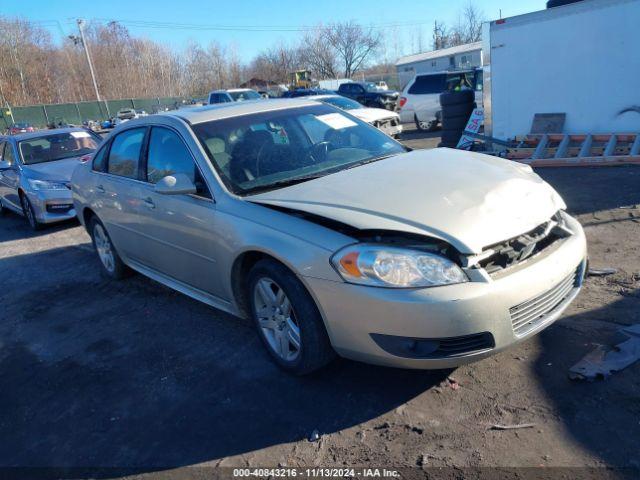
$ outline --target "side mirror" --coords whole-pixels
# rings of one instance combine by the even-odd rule
[[[0,171],[5,170],[12,168],[12,165],[8,162],[4,160],[0,161]]]
[[[196,187],[192,180],[185,174],[181,173],[178,173],[166,176],[159,180],[155,185],[155,192],[166,195],[195,194],[197,191]]]

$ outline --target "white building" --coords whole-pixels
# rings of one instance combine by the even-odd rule
[[[482,42],[477,42],[438,50],[401,57],[396,63],[396,68],[398,75],[400,84],[402,89],[417,73],[423,73],[479,67],[482,66]]]

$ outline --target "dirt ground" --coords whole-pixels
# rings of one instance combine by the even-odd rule
[[[561,320],[530,340],[486,360],[451,371],[407,371],[377,367],[341,360],[314,376],[299,379],[284,374],[270,362],[250,325],[137,275],[121,282],[106,281],[99,273],[97,260],[84,230],[74,221],[33,234],[19,216],[6,214],[0,224],[0,466],[109,468],[93,476],[118,477],[128,474],[168,471],[173,479],[201,471],[203,478],[215,470],[182,469],[188,466],[282,467],[287,466],[346,466],[398,468],[454,478],[473,478],[478,472],[467,467],[502,467],[512,476],[555,474],[560,478],[580,478],[592,467],[596,479],[608,472],[604,467],[640,467],[640,362],[602,382],[570,381],[567,370],[598,344],[618,343],[620,327],[640,322],[640,167],[547,169],[537,171],[560,192],[586,229],[592,267],[617,267],[616,275],[588,278],[582,292]],[[409,133],[406,141],[413,148],[437,144],[437,134]],[[533,428],[505,431],[489,430],[491,424],[536,424]],[[315,429],[321,436],[317,442],[307,440]],[[70,469],[63,477],[84,476]]]

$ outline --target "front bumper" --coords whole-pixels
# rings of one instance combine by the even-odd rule
[[[403,289],[377,288],[305,277],[305,281],[317,301],[334,348],[341,356],[369,363],[406,368],[450,368],[481,359],[500,351],[537,333],[555,321],[578,294],[586,266],[586,240],[581,227],[575,219],[569,218],[568,223],[574,234],[515,267],[499,278],[487,278],[462,284],[420,289]],[[469,352],[425,358],[397,354],[398,350],[384,339],[401,337],[409,341],[417,339],[466,341],[457,339],[461,337],[470,338],[489,334],[492,340],[483,347]],[[534,301],[549,306],[550,310],[526,328],[518,328],[518,309]],[[548,300],[561,285],[565,296],[553,295],[561,301],[555,305]],[[567,279],[572,276],[575,280],[567,289]]]
[[[76,217],[76,212],[74,208],[71,190],[40,190],[28,192],[28,197],[33,207],[36,219],[41,223],[52,223],[72,219]]]
[[[398,125],[386,125],[378,128],[386,134],[392,137],[396,137],[402,133],[403,129],[402,125],[400,124],[396,124]]]

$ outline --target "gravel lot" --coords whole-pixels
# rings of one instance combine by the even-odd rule
[[[85,231],[74,222],[32,233],[20,217],[8,213],[0,221],[0,466],[114,467],[102,476],[117,477],[134,470],[140,473],[197,465],[246,466],[343,466],[412,467],[414,472],[431,467],[455,467],[443,470],[456,479],[461,467],[536,467],[536,475],[571,472],[538,467],[640,467],[640,362],[602,382],[569,381],[567,369],[597,345],[619,342],[619,327],[640,322],[640,208],[618,208],[640,204],[640,169],[634,167],[539,170],[540,174],[558,189],[587,230],[592,267],[617,267],[617,274],[588,279],[582,293],[561,320],[539,335],[502,354],[453,371],[422,372],[387,369],[342,360],[310,378],[294,378],[282,373],[270,362],[249,324],[199,303],[139,275],[118,283],[104,280]],[[435,146],[438,135],[408,132],[405,141],[414,148]],[[534,428],[506,431],[488,430],[494,424],[535,423]],[[322,434],[318,442],[306,440],[314,429]],[[167,475],[184,476],[185,469]]]

